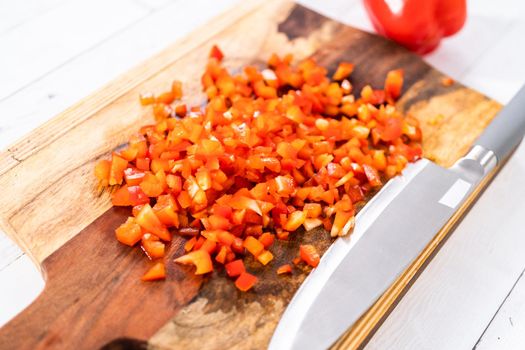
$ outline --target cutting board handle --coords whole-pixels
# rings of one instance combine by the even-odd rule
[[[129,213],[124,208],[112,208],[46,259],[42,265],[46,279],[44,290],[33,303],[0,329],[0,349],[97,349],[104,345],[108,349],[129,349],[128,344],[133,349],[138,349],[182,308],[196,296],[203,279],[194,275],[190,270],[175,264],[168,264],[166,282],[143,282],[140,278],[152,263],[145,259],[140,249],[130,249],[114,239],[114,229],[122,223]],[[183,252],[183,239],[176,236],[167,251],[167,261]]]

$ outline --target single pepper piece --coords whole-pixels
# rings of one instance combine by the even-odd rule
[[[185,265],[191,264],[196,266],[195,275],[199,275],[208,273],[213,271],[213,266],[211,258],[209,253],[205,250],[198,250],[186,254],[176,259],[175,258],[175,262]]]
[[[300,245],[300,258],[307,264],[315,268],[319,264],[320,260],[320,256],[314,246],[309,244],[304,244],[306,245]]]
[[[226,271],[229,277],[235,277],[240,275],[245,272],[245,267],[242,259],[237,259],[225,265]]]
[[[163,262],[159,262],[154,265],[142,276],[142,280],[145,281],[153,281],[158,280],[165,279],[166,275],[166,271],[165,266]]]
[[[248,291],[249,290],[255,285],[258,279],[257,277],[247,272],[242,272],[236,280],[235,282],[235,286],[240,290],[244,292]]]
[[[280,266],[277,270],[277,274],[279,275],[284,274],[288,274],[292,273],[292,269],[291,265],[287,264]]]
[[[413,51],[420,54],[424,54],[433,51],[439,44],[442,38],[450,36],[459,31],[465,23],[466,15],[466,0],[406,0],[402,1],[402,6],[398,9],[388,4],[392,2],[385,0],[364,0],[365,7],[374,26],[377,32],[395,41]]]

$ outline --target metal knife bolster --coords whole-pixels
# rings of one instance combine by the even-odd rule
[[[496,155],[493,151],[486,148],[480,145],[474,145],[466,155],[458,160],[450,169],[450,170],[455,172],[470,182],[475,184],[482,180],[486,176],[496,167],[499,161]]]

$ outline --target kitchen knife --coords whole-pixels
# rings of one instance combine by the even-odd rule
[[[505,160],[520,142],[525,133],[525,85],[484,131],[467,154],[447,170],[424,158],[407,166],[401,175],[390,180],[357,215],[354,231],[351,235],[337,239],[323,256],[318,267],[313,270],[296,293],[283,315],[269,344],[269,349],[326,349],[331,345],[365,313],[417,257],[433,238],[447,223],[480,182],[494,170],[498,164]]]

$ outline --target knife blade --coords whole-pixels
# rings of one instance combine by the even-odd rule
[[[296,293],[284,313],[269,344],[269,349],[326,349],[366,312],[415,259],[432,239],[446,224],[480,182],[519,144],[525,132],[525,87],[522,87],[516,96],[498,115],[478,139],[472,149],[451,168],[443,168],[426,159],[422,159],[408,166],[401,175],[389,181],[357,215],[354,231],[351,235],[339,238],[325,253],[317,268],[313,270]]]

